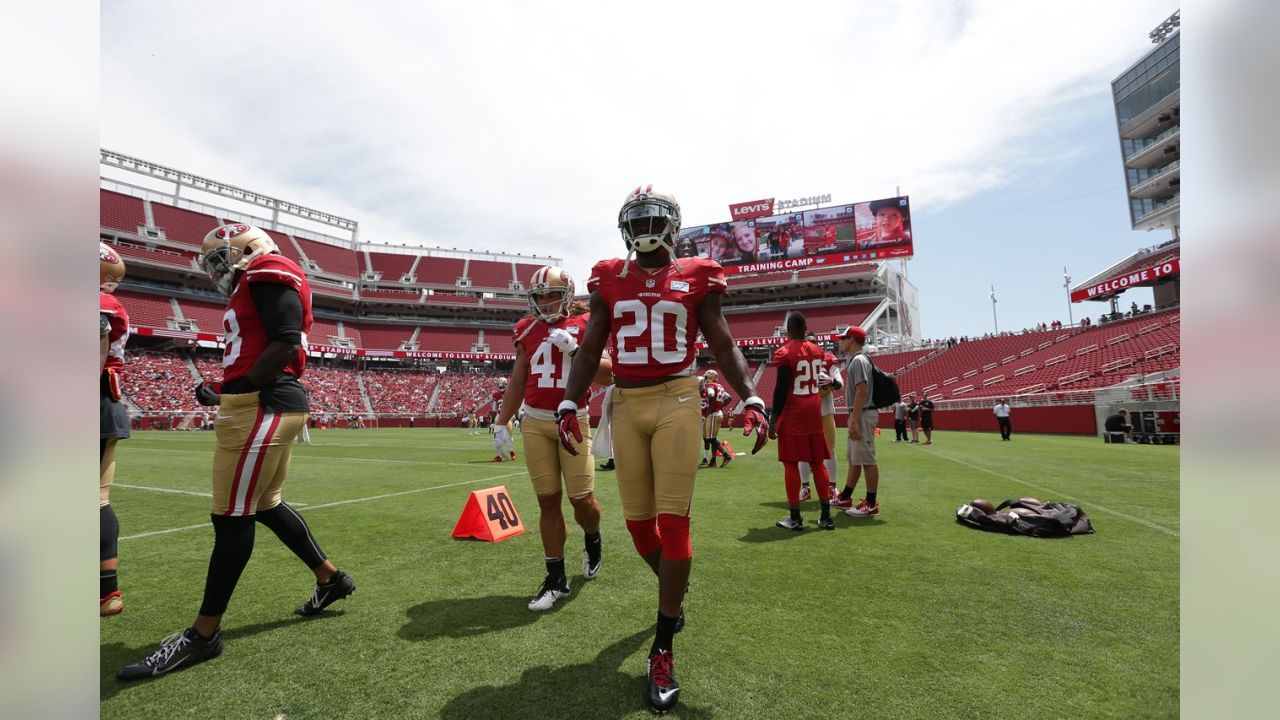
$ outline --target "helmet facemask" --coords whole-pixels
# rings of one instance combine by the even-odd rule
[[[551,287],[530,292],[528,298],[531,312],[542,321],[551,324],[557,323],[568,316],[569,305],[573,297],[572,289]],[[553,302],[555,303],[549,312],[548,308]]]
[[[216,289],[224,295],[230,296],[234,282],[239,256],[233,260],[232,256],[242,254],[228,243],[223,246],[215,248],[206,252],[202,258],[201,264]]]
[[[650,191],[638,195],[634,194],[623,206],[618,217],[618,226],[628,249],[628,256],[621,275],[625,276],[629,268],[630,259],[634,253],[648,253],[665,247],[675,262],[675,241],[681,226],[680,208],[673,197],[660,193],[654,193]]]

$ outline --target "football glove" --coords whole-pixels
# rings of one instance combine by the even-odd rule
[[[578,419],[578,405],[572,401],[566,400],[558,405],[557,414],[560,440],[563,447],[572,455],[578,455],[577,445],[584,440]]]
[[[195,397],[198,403],[205,406],[209,406],[220,405],[220,395],[222,391],[222,383],[205,381],[196,385],[195,390]]]
[[[578,342],[569,332],[562,328],[555,328],[549,332],[548,338],[553,345],[564,353],[572,357],[576,352],[578,348]]]
[[[754,430],[757,436],[751,454],[756,454],[767,444],[769,437],[769,424],[764,414],[765,406],[763,400],[756,396],[751,396],[745,400],[743,413],[744,419],[744,436],[750,436]]]
[[[820,389],[824,389],[828,387],[832,384],[832,377],[827,372],[823,371],[818,374],[818,386]]]

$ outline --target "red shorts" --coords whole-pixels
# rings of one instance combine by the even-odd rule
[[[781,462],[807,462],[811,464],[821,463],[832,456],[824,432],[806,434],[796,434],[780,433],[776,444],[778,449],[778,457]]]

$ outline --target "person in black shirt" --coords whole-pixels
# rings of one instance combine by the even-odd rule
[[[1127,419],[1127,410],[1121,409],[1106,418],[1104,426],[1109,442],[1114,443],[1125,443],[1126,439],[1132,428]]]
[[[921,411],[920,404],[915,398],[914,394],[911,394],[908,406],[908,421],[912,434],[912,438],[910,442],[919,444],[919,423]]]
[[[931,438],[933,427],[933,422],[934,402],[926,397],[918,403],[918,408],[921,416],[920,425],[925,434],[926,438],[924,445],[929,445],[933,443]]]

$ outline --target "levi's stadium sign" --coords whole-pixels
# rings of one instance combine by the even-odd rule
[[[1180,273],[1180,260],[1175,258],[1165,263],[1110,278],[1104,281],[1075,291],[1071,293],[1071,302],[1077,302],[1094,299],[1101,299],[1122,291],[1128,288],[1142,286]]]
[[[753,219],[761,217],[766,217],[773,214],[775,201],[774,198],[770,198],[729,205],[732,220],[736,221]]]

